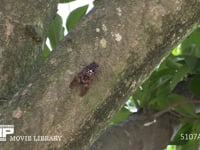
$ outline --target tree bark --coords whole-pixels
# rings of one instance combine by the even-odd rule
[[[175,118],[173,118],[167,114],[164,115],[156,120],[151,120],[149,119],[153,116],[153,112],[147,112],[145,113],[136,113],[132,114],[129,118],[122,122],[116,125],[110,127],[105,130],[105,131],[91,147],[90,150],[125,150],[123,149],[130,150],[164,150],[169,143],[170,140],[175,128],[172,126],[176,127],[177,123],[176,124]]]
[[[122,106],[129,96],[149,76],[152,70],[170,51],[174,47],[189,33],[199,21],[200,15],[200,2],[197,0],[163,0],[159,1],[155,0],[143,0],[139,1],[135,0],[103,0],[97,2],[95,9],[90,13],[72,30],[52,53],[49,59],[44,62],[43,65],[36,65],[42,60],[40,57],[41,44],[44,40],[49,21],[55,11],[56,2],[48,3],[37,1],[12,2],[19,7],[13,7],[11,15],[16,16],[27,13],[27,17],[14,17],[20,21],[15,24],[12,18],[6,22],[6,19],[2,21],[6,28],[1,31],[2,35],[1,40],[4,45],[9,44],[9,48],[3,50],[0,56],[5,60],[0,62],[4,68],[12,66],[8,71],[0,69],[1,83],[0,93],[5,96],[11,99],[0,108],[1,118],[0,124],[15,124],[15,135],[57,135],[62,136],[62,142],[0,142],[1,148],[16,149],[82,149],[88,149],[89,145],[94,141],[102,129],[105,128],[107,122],[118,109]],[[73,78],[80,72],[84,65],[87,65],[94,61],[99,65],[99,70],[86,95],[82,97],[79,96],[79,90],[70,90],[69,85]],[[15,27],[23,35],[26,30],[22,25],[26,24],[30,27],[30,34],[25,34],[30,38],[19,38],[19,43],[23,41],[22,45],[15,42],[8,43],[15,30],[10,30]],[[37,15],[27,9],[23,9],[20,7],[29,5],[35,13],[35,8]],[[36,6],[47,7],[43,12],[37,12],[41,8]],[[12,65],[15,61],[26,65]],[[3,1],[6,7],[10,7],[10,3]],[[34,73],[34,66],[38,66],[38,72]],[[25,53],[27,46],[31,49],[29,53]],[[34,21],[29,20],[29,16],[33,15]],[[35,21],[39,28],[32,27]],[[20,88],[21,84],[26,84],[26,87]],[[31,32],[33,28],[37,36]],[[40,16],[43,18],[37,22]],[[5,9],[5,13],[10,10]],[[3,4],[0,8],[3,10]]]
[[[0,8],[0,62],[0,98],[3,97],[7,99],[11,98],[13,94],[29,82],[30,77],[37,69],[42,60],[41,59],[41,50],[44,45],[49,25],[55,15],[57,7],[57,0],[52,0],[48,2],[36,2],[32,0],[25,1],[25,0],[19,2],[14,0],[4,1],[6,0],[0,0],[1,5]]]

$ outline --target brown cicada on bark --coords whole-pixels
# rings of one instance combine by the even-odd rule
[[[81,97],[85,95],[87,92],[90,86],[90,85],[95,77],[99,66],[96,62],[93,62],[87,66],[86,67],[82,69],[82,71],[77,74],[73,79],[70,84],[69,86],[72,90],[75,87],[79,87],[80,89],[80,95]]]

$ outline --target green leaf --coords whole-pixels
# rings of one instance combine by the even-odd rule
[[[172,103],[171,104],[175,103],[184,102],[173,109],[184,116],[194,118],[192,117],[197,117],[196,112],[196,110],[194,104],[187,102],[188,101],[184,96],[176,94],[172,94],[168,96],[168,100]]]
[[[52,22],[50,27],[48,36],[49,38],[52,49],[55,48],[58,43],[62,38],[63,40],[64,34],[64,27],[62,25],[63,21],[62,23],[62,19],[60,15],[56,14],[56,16],[54,20]]]
[[[140,102],[141,106],[145,106],[145,104],[149,102],[151,97],[151,93],[150,90],[146,90],[146,88],[142,87],[145,89],[140,89],[138,88],[134,94],[134,96],[133,94],[134,98],[140,100]]]
[[[182,126],[178,131],[171,142],[170,141],[170,145],[183,145],[187,143],[188,141],[185,137],[185,135],[190,134],[192,131],[193,124],[191,123],[186,123],[182,125]]]
[[[170,80],[173,76],[175,72],[175,70],[168,68],[160,70],[157,71],[154,71],[151,76],[141,87],[141,88],[136,91],[133,96],[135,97],[133,98],[139,99],[141,103],[141,106],[143,106],[151,100],[153,99],[162,93],[168,93],[169,91],[169,82]]]
[[[183,66],[183,64],[181,62],[185,59],[181,56],[182,57],[178,56],[173,56],[171,55],[168,57],[167,58],[163,63],[165,63],[166,67],[173,69],[177,69]]]
[[[187,143],[185,144],[187,145],[182,145],[182,146],[180,150],[199,150],[199,143],[200,145],[199,140],[191,140]],[[192,133],[192,135],[193,135],[193,134]]]
[[[127,109],[123,107],[120,111],[116,113],[112,119],[110,120],[109,124],[112,125],[124,120],[132,113]]]
[[[178,105],[175,109],[175,111],[180,113],[181,114],[186,117],[193,118],[197,118],[198,117],[195,112],[195,108],[194,104],[188,103],[184,103],[186,104],[183,104],[179,106]]]
[[[199,98],[200,98],[200,75],[198,75],[194,77],[189,84],[189,87],[194,94]]]
[[[59,3],[68,3],[76,0],[59,0]]]
[[[181,50],[181,44],[179,45],[175,48],[172,50],[172,55],[175,56],[181,55],[182,51]]]
[[[152,100],[150,103],[150,107],[155,110],[162,110],[167,108],[171,106],[174,106],[170,109],[172,109],[177,112],[183,115],[183,116],[192,118],[197,117],[195,108],[194,104],[187,102],[188,100],[183,96],[176,94],[171,94],[167,96],[165,95],[160,95],[157,97],[153,99]],[[175,104],[177,104],[178,105],[174,107]]]
[[[51,52],[48,46],[47,47],[46,43],[42,53],[43,55],[43,57],[47,58],[47,56],[48,58]]]
[[[156,97],[152,99],[151,100],[149,104],[150,109],[159,111],[166,108],[167,106],[168,108],[169,103],[168,105],[168,101],[167,98],[162,96],[157,96],[159,97]]]
[[[193,122],[193,133],[196,133],[200,131],[200,123],[198,122]]]
[[[80,7],[71,12],[68,17],[66,23],[66,27],[69,32],[74,26],[75,28],[75,26],[85,14],[87,10],[89,5],[85,5],[85,6]]]
[[[165,83],[167,84],[164,84],[157,89],[156,93],[156,97],[161,97],[159,96],[165,97],[171,92],[169,83]]]
[[[200,58],[200,51],[197,46],[198,45],[193,44],[189,46],[187,46],[189,47],[183,50],[182,51],[182,55],[185,56],[191,56],[195,57]]]
[[[199,149],[200,141],[200,136],[199,132],[200,130],[200,126],[199,122],[194,122],[190,123],[186,123],[186,125],[189,125],[185,128],[188,128],[185,130],[189,130],[185,132],[183,131],[178,132],[180,133],[180,136],[182,132],[182,140],[184,136],[184,141],[186,141],[186,143],[180,146],[178,146],[179,150],[197,150]]]
[[[168,145],[167,149],[165,150],[177,150],[176,147],[177,146],[172,145]]]
[[[192,56],[186,56],[185,61],[187,65],[190,69],[192,72],[200,72],[200,58],[199,58]]]
[[[151,87],[154,88],[158,88],[163,85],[165,84],[171,79],[175,72],[175,70],[170,68],[165,68],[167,69],[158,70],[160,71],[155,71],[152,75],[149,80],[150,84]]]
[[[197,29],[193,31],[190,35],[191,36],[189,36],[185,39],[181,45],[181,47],[183,55],[186,54],[192,56],[200,57],[200,41],[199,43],[200,39],[199,41],[200,33],[200,28],[197,28]]]
[[[159,111],[165,109],[171,105],[173,105],[175,103],[174,99],[171,99],[169,93],[161,92],[160,91],[159,95],[158,95],[152,99],[151,100],[149,104],[150,108],[154,110],[158,110]],[[163,86],[161,89],[162,92],[164,90],[165,92],[165,88]]]
[[[185,76],[189,73],[189,68],[185,65],[180,68],[176,70],[178,71],[174,74],[174,75],[171,81],[170,82],[170,89],[173,90],[175,86],[176,86],[178,82],[182,81]]]

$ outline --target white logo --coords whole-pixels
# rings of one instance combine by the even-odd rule
[[[0,125],[0,141],[6,141],[6,136],[10,134],[14,134],[14,125]]]
[[[55,135],[55,136],[42,135],[26,136],[19,135],[15,136],[14,135],[12,136],[11,134],[14,134],[14,125],[0,125],[0,142],[3,141],[7,141],[7,135],[10,135],[8,141],[13,142],[18,142],[23,141],[30,142],[28,141],[43,142],[51,142],[56,141],[54,142],[58,141],[58,142],[62,140],[62,136]]]

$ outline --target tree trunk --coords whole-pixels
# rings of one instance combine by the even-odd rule
[[[0,11],[2,28],[0,30],[1,36],[0,59],[0,96],[9,98],[8,102],[4,103],[0,110],[1,116],[0,124],[15,124],[15,136],[21,135],[32,136],[37,135],[62,136],[62,140],[58,142],[1,142],[0,147],[11,150],[18,149],[22,150],[25,149],[88,149],[88,147],[105,127],[107,122],[118,109],[122,106],[129,96],[150,74],[152,70],[169,52],[174,47],[189,33],[199,21],[200,15],[200,2],[197,0],[164,0],[160,1],[156,0],[108,0],[97,1],[95,9],[84,18],[60,43],[52,53],[49,59],[44,62],[40,55],[50,21],[55,13],[56,1],[44,2],[30,0],[18,2],[11,0],[1,2]],[[69,86],[74,77],[84,68],[82,65],[87,65],[94,61],[99,65],[98,71],[89,87],[88,92],[82,97],[78,96],[80,91],[79,87],[72,90]]]
[[[55,15],[57,7],[57,0],[52,0],[48,2],[36,2],[32,0],[26,1],[24,0],[20,2],[12,0],[7,1],[3,0],[0,0],[1,5],[0,8],[0,34],[1,32],[0,41],[0,97],[3,97],[7,99],[12,98],[13,94],[29,82],[31,76],[37,69],[42,60],[41,57],[41,50],[44,45],[49,25]]]

